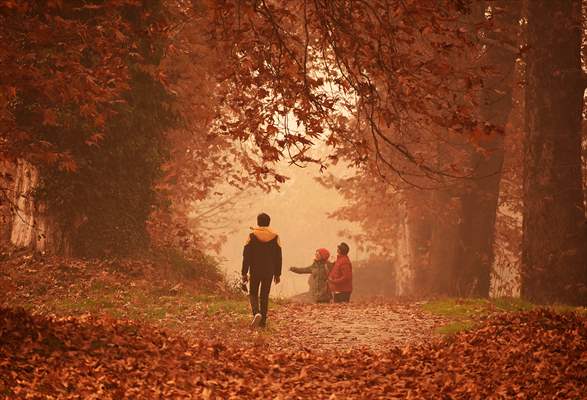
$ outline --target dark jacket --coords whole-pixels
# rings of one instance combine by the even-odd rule
[[[327,260],[315,260],[312,265],[304,268],[292,267],[290,271],[301,274],[311,274],[309,280],[309,290],[312,297],[315,302],[328,302],[331,296],[328,287],[328,274],[330,266]]]
[[[246,275],[249,271],[252,276],[267,277],[281,276],[282,264],[282,252],[278,235],[267,227],[260,227],[258,228],[253,228],[253,232],[249,236],[249,238],[243,249],[242,275]]]
[[[352,292],[352,266],[349,257],[345,255],[338,255],[336,261],[334,265],[330,271],[328,278],[329,282],[329,286],[332,293],[343,292]]]

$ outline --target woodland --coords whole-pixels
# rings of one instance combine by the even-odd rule
[[[562,398],[580,398],[587,390],[587,130],[585,120],[587,3],[575,0],[0,0],[0,396],[7,398],[346,398]],[[375,261],[364,261],[364,277],[372,264],[392,271],[383,291],[394,296],[344,306],[296,304],[280,298],[271,305],[275,323],[264,332],[249,331],[246,298],[220,270],[207,236],[210,213],[233,201],[222,192],[227,186],[241,193],[278,190],[289,178],[278,166],[282,161],[296,167],[319,166],[316,184],[337,191],[347,202],[329,217],[359,224],[362,232],[353,237]],[[342,165],[353,174],[341,178],[329,171]]]

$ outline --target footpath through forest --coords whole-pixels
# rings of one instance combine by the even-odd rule
[[[435,329],[446,323],[446,318],[423,312],[420,303],[359,302],[342,305],[336,304],[287,304],[279,308],[274,314],[275,333],[271,338],[271,344],[278,349],[287,350],[347,350],[358,348],[380,350],[395,346],[403,346],[409,343],[416,343],[436,337]]]
[[[585,313],[532,307],[527,311],[505,311],[499,304],[485,300],[452,300],[443,302],[409,303],[358,302],[345,305],[317,305],[272,301],[268,330],[249,330],[250,313],[245,296],[228,297],[194,292],[191,288],[173,280],[156,279],[159,265],[134,262],[84,262],[72,260],[41,261],[26,259],[0,265],[0,287],[4,288],[0,304],[0,399],[377,399],[503,399],[580,399],[587,391],[587,320]],[[440,335],[443,327],[455,321],[470,329],[446,336]],[[449,310],[452,315],[434,312],[433,307]]]

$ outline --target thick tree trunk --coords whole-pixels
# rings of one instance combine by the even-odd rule
[[[70,253],[70,247],[66,236],[54,217],[50,213],[45,204],[35,198],[34,193],[39,184],[39,173],[36,166],[20,158],[15,165],[4,167],[2,172],[9,174],[13,177],[12,181],[6,181],[10,186],[6,188],[7,197],[0,212],[3,222],[0,239],[3,245],[12,247],[16,249],[27,249],[44,253],[67,255]]]
[[[581,164],[581,115],[583,100],[583,90],[580,54],[581,42],[581,0],[542,0],[528,2],[528,40],[529,48],[527,66],[526,112],[526,137],[524,153],[524,184],[523,193],[524,209],[523,218],[522,295],[531,300],[541,302],[587,303],[587,247],[585,239],[585,218],[582,191]]]
[[[490,297],[520,297],[522,246],[523,204],[522,199],[523,173],[524,113],[525,109],[524,94],[524,86],[516,84],[513,91],[513,106],[507,126],[504,141],[504,160],[501,173],[500,188],[496,218],[490,293]],[[523,63],[517,62],[514,81],[519,82],[523,81]]]
[[[494,28],[487,31],[485,37],[488,42],[482,62],[490,66],[491,72],[484,78],[480,107],[481,114],[486,124],[488,133],[487,137],[483,137],[478,141],[479,151],[473,150],[472,161],[477,179],[471,184],[463,198],[463,254],[459,277],[459,291],[485,297],[489,295],[490,275],[490,268],[493,258],[492,254],[500,176],[504,153],[503,136],[495,132],[504,129],[512,104],[512,90],[517,42],[516,36],[521,7],[521,1],[500,0],[487,3],[479,3],[484,6],[474,12],[483,18],[487,10],[487,5],[491,6],[491,21]]]

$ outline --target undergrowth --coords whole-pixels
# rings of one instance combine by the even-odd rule
[[[204,316],[234,324],[243,324],[249,317],[249,305],[246,293],[231,287],[221,272],[215,259],[203,255],[198,259],[188,260],[176,251],[164,251],[143,259],[86,260],[27,256],[0,266],[0,282],[6,290],[0,301],[1,306],[22,307],[32,312],[44,315],[73,316],[88,314],[145,322],[168,328],[182,328],[199,324]]]

